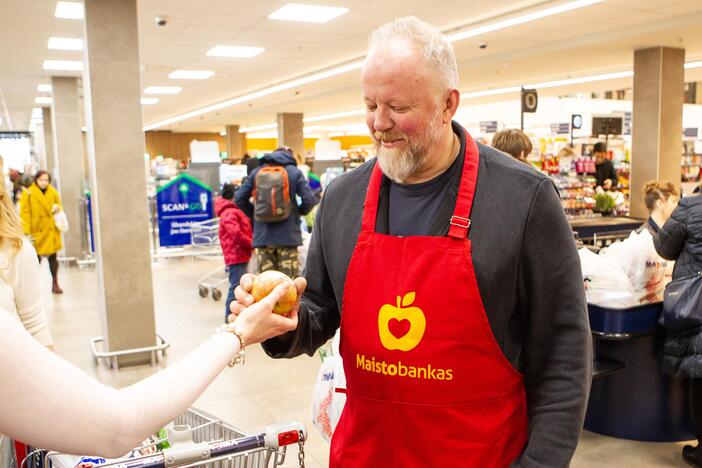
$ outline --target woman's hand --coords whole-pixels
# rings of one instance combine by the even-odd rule
[[[281,283],[267,296],[258,302],[246,307],[237,302],[233,302],[231,306],[232,314],[229,319],[235,325],[243,340],[245,345],[259,343],[296,329],[298,324],[297,314],[299,306],[299,302],[287,317],[273,313],[273,308],[278,301],[286,295],[287,285]]]

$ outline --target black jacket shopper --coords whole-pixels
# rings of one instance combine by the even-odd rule
[[[668,220],[654,238],[654,246],[661,257],[676,261],[673,275],[673,280],[692,275],[702,270],[702,193],[683,198]],[[668,330],[664,348],[664,368],[676,377],[691,378],[691,408],[696,427],[698,441],[702,441],[702,327],[696,327],[677,333]],[[702,466],[702,450],[699,443],[697,447],[686,445],[683,450],[683,456],[692,466]]]

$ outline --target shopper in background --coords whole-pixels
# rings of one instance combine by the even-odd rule
[[[133,385],[119,390],[102,384],[39,344],[4,310],[0,310],[0,403],[0,433],[34,446],[65,453],[88,454],[112,458],[124,456],[148,437],[185,412],[227,365],[237,358],[246,346],[260,342],[272,329],[282,332],[294,329],[298,323],[296,315],[285,317],[272,313],[273,307],[286,293],[286,286],[279,286],[267,297],[238,316],[236,321],[211,337],[208,341],[171,366]]]
[[[533,146],[530,138],[523,131],[516,129],[504,129],[499,131],[493,136],[492,147],[510,155],[521,162],[527,163],[527,156],[532,152]]]
[[[0,308],[19,319],[26,330],[41,344],[53,350],[53,342],[44,311],[40,289],[39,274],[39,268],[36,252],[23,234],[21,222],[8,192],[0,185]]]
[[[252,171],[235,195],[236,203],[253,221],[253,247],[258,250],[260,272],[271,270],[278,270],[292,277],[299,275],[299,269],[298,248],[302,243],[300,223],[300,215],[307,215],[318,202],[303,173],[296,167],[296,162],[292,152],[289,148],[281,147],[263,157],[260,161],[261,165]],[[281,188],[287,183],[289,194],[289,215],[284,219],[272,222],[263,221],[255,214],[256,202],[252,203],[251,198],[257,188],[257,177],[265,168],[279,168],[283,167],[286,173],[282,176],[288,180],[281,183]],[[296,202],[299,195],[301,203]]]
[[[234,297],[234,290],[239,284],[241,276],[246,273],[248,263],[252,254],[252,229],[250,220],[234,203],[235,186],[231,184],[224,184],[220,196],[215,201],[215,213],[219,220],[219,238],[224,257],[225,264],[229,274],[229,289],[225,306],[225,324],[230,313],[230,305]]]
[[[602,187],[605,191],[610,191],[617,188],[618,184],[618,177],[612,161],[607,158],[607,147],[605,143],[601,142],[597,142],[593,147],[593,157],[595,158],[596,168],[596,187]]]
[[[673,280],[695,275],[702,270],[702,195],[696,194],[682,198],[670,217],[658,231],[654,239],[655,248],[661,257],[670,260],[676,260],[673,272]],[[683,449],[683,456],[687,462],[695,466],[702,467],[702,327],[696,326],[689,329],[676,332],[668,330],[664,348],[663,364],[665,369],[675,377],[691,379],[691,409],[696,428],[698,443],[696,447],[687,444]]]
[[[249,176],[254,169],[259,166],[259,159],[254,157],[253,157],[247,153],[245,153],[242,159],[242,164],[246,165],[247,169],[247,176]]]
[[[313,355],[339,328],[347,389],[346,406],[331,443],[330,466],[376,467],[381,459],[386,467],[486,466],[567,467],[579,440],[589,391],[592,356],[583,282],[574,238],[552,180],[503,153],[477,143],[453,118],[460,103],[457,66],[451,45],[439,31],[414,17],[403,17],[374,31],[361,75],[367,123],[379,156],[337,178],[327,187],[315,223],[306,266],[306,277],[294,280],[302,296],[297,330],[264,342],[264,350],[275,358],[290,358],[303,354]],[[231,309],[235,315],[251,303],[252,275],[243,276]]]
[[[58,274],[59,266],[57,258],[57,253],[62,247],[61,233],[56,226],[54,219],[54,215],[63,209],[58,191],[50,183],[52,178],[46,171],[40,170],[36,174],[34,183],[23,193],[20,203],[20,212],[24,233],[31,237],[40,262],[42,257],[47,257],[53,281],[52,290],[53,294],[62,294],[63,292],[58,283]]]

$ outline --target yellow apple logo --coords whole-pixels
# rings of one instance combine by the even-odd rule
[[[378,317],[378,326],[380,339],[383,346],[389,350],[409,351],[416,347],[422,339],[426,328],[426,319],[424,314],[420,308],[416,307],[410,307],[413,303],[415,299],[415,291],[405,295],[402,299],[397,295],[397,306],[386,304],[380,309]]]

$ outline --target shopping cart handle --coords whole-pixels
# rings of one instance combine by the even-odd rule
[[[297,422],[292,422],[290,423],[285,423],[272,425],[265,429],[264,435],[266,447],[277,450],[281,447],[306,441],[307,433],[305,426],[301,423]]]

